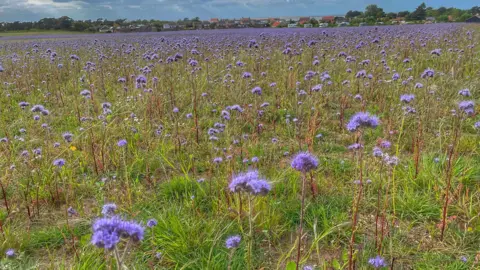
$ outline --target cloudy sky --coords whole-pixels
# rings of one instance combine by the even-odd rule
[[[421,0],[297,0],[0,0],[0,21],[29,21],[36,20],[46,17],[59,17],[65,15],[77,19],[93,19],[102,18],[115,19],[119,18],[136,19],[152,19],[174,20],[199,16],[202,20],[214,17],[228,18],[251,17],[296,16],[316,16],[345,14],[349,9],[363,10],[367,4],[377,4],[387,12],[391,11],[412,10],[421,3]],[[453,6],[465,9],[480,4],[479,0],[425,0],[426,5],[435,7],[444,6],[448,7]]]

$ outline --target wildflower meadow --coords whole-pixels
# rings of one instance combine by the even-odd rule
[[[419,25],[301,29],[255,29],[97,35],[6,37],[0,40],[0,238],[0,269],[316,269],[480,269],[480,115],[480,27],[466,24]]]

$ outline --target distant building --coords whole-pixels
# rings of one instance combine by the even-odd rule
[[[203,21],[201,24],[202,28],[205,29],[209,29],[210,27],[210,22],[208,21]]]
[[[279,27],[281,24],[281,22],[280,21],[276,21],[272,23],[272,27],[275,28]]]
[[[302,25],[304,26],[302,27],[307,28],[311,28],[314,26],[312,24],[306,23]]]
[[[333,23],[331,24],[335,23],[335,17],[333,16],[323,16],[321,21],[328,23]]]
[[[348,19],[344,17],[336,16],[338,17],[334,17],[334,21],[338,24],[339,23],[348,22]]]
[[[245,25],[249,25],[251,23],[251,19],[249,18],[241,18],[240,20],[240,24]]]
[[[435,23],[436,21],[435,17],[426,17],[425,22],[428,23]]]
[[[321,28],[325,28],[329,26],[328,23],[320,23],[319,26]]]
[[[300,17],[299,22],[298,20],[298,24],[302,25],[308,22],[309,20],[310,22],[310,17]]]
[[[297,28],[297,24],[293,23],[292,24],[288,24],[288,28]]]
[[[102,26],[101,28],[100,26],[99,32],[102,33],[113,33],[114,31],[113,27],[107,26]]]
[[[173,28],[173,26],[169,24],[163,24],[163,29],[168,30],[169,30]]]
[[[217,18],[211,18],[210,21],[210,23],[218,23],[219,21],[219,19]]]
[[[467,23],[480,23],[480,18],[477,14],[477,16],[474,16],[466,20]]]

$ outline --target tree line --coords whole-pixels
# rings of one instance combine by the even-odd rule
[[[353,21],[370,22],[389,20],[400,18],[402,18],[406,21],[422,21],[429,17],[434,17],[436,21],[441,22],[455,21],[459,22],[463,22],[475,15],[480,14],[480,6],[475,6],[470,9],[464,10],[452,7],[449,8],[443,7],[436,9],[432,7],[427,7],[425,3],[421,3],[414,11],[401,11],[397,13],[393,12],[386,13],[383,9],[377,5],[368,5],[363,12],[361,11],[351,10],[346,13],[345,17]]]
[[[368,5],[364,11],[351,10],[346,13],[345,17],[355,24],[361,22],[374,23],[378,21],[386,21],[398,18],[403,18],[407,21],[420,21],[424,20],[428,17],[435,17],[436,21],[445,22],[452,20],[462,22],[471,17],[480,13],[480,6],[475,6],[470,9],[464,10],[452,7],[449,8],[443,7],[436,9],[428,7],[423,3],[413,11],[401,11],[397,13],[392,12],[386,13],[382,8],[377,5]],[[42,30],[57,30],[87,32],[96,32],[101,26],[124,27],[141,24],[155,27],[160,30],[164,24],[172,22],[157,20],[137,20],[129,21],[126,19],[111,20],[100,18],[96,20],[75,20],[67,16],[63,16],[59,18],[44,18],[38,21],[32,22],[20,22],[20,21],[0,23],[0,32],[11,31]],[[193,18],[185,18],[178,22],[200,22],[199,17]]]

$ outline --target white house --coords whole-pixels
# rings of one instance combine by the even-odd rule
[[[288,24],[288,28],[297,28],[297,24],[295,23],[291,24]]]
[[[106,26],[102,26],[99,30],[100,33],[113,33],[114,30],[113,27]]]

